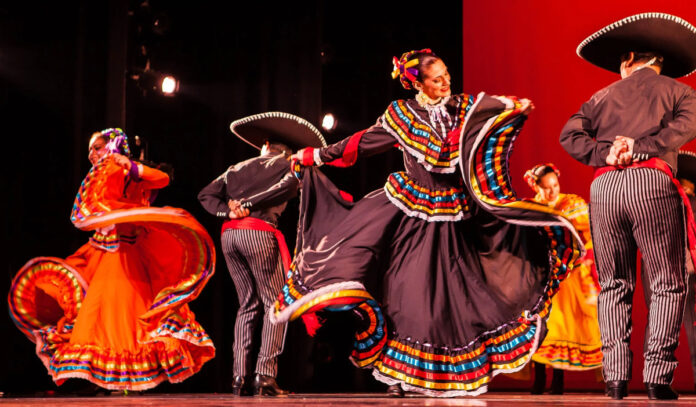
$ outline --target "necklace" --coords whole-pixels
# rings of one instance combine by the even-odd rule
[[[441,104],[444,99],[442,98],[435,99],[431,99],[428,95],[421,91],[419,91],[416,95],[415,99],[421,107],[427,108],[433,106],[437,106],[435,105]]]
[[[443,138],[447,133],[447,126],[451,127],[453,125],[452,120],[446,109],[445,105],[449,101],[450,96],[434,100],[422,92],[418,92],[415,98],[418,104],[427,111],[430,121],[439,131]]]

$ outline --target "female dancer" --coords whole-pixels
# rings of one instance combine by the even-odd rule
[[[563,394],[563,370],[589,370],[601,367],[602,356],[596,304],[599,288],[596,272],[593,272],[592,245],[587,204],[580,196],[560,193],[558,178],[561,172],[551,163],[538,165],[527,171],[523,177],[536,194],[533,201],[547,206],[563,214],[581,234],[587,253],[578,267],[567,277],[562,286],[552,300],[552,311],[547,322],[548,334],[532,359],[535,363],[535,377],[532,389],[532,394],[540,394],[544,391],[546,375],[545,366],[553,367],[551,394]]]
[[[36,345],[37,353],[55,382],[60,385],[67,378],[81,378],[110,390],[144,390],[154,387],[162,381],[179,382],[198,372],[204,363],[214,357],[215,349],[209,337],[197,322],[187,303],[196,298],[214,271],[215,255],[213,243],[206,230],[189,214],[182,209],[149,207],[155,191],[169,184],[168,175],[130,160],[126,135],[119,129],[107,129],[94,134],[90,142],[89,158],[93,165],[79,189],[71,215],[72,223],[81,230],[95,230],[89,242],[68,258],[41,257],[30,260],[19,272],[13,281],[9,295],[10,313],[15,323]]]
[[[361,316],[362,326],[356,337],[352,359],[357,366],[372,368],[376,379],[392,386],[389,393],[401,396],[404,389],[435,396],[476,395],[486,391],[488,382],[498,373],[518,370],[528,362],[545,332],[544,322],[553,292],[582,249],[570,223],[557,214],[533,203],[518,201],[509,185],[506,161],[511,145],[532,106],[526,99],[451,94],[450,79],[445,63],[428,49],[409,52],[394,60],[396,76],[405,88],[419,91],[415,99],[393,101],[375,125],[326,148],[308,148],[297,152],[295,170],[302,180],[301,212],[295,260],[288,273],[287,282],[276,303],[274,319],[282,321],[323,310],[352,310]],[[340,166],[352,165],[358,157],[381,152],[396,146],[404,152],[405,171],[391,174],[382,190],[375,191],[353,204],[319,172],[310,167],[328,163]]]

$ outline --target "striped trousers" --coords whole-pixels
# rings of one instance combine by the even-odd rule
[[[694,381],[696,384],[696,325],[696,299],[696,277],[690,256],[690,252],[687,251],[687,260],[686,265],[687,269],[686,288],[686,302],[683,319],[683,323],[690,354],[692,370],[694,377]],[[650,300],[652,296],[650,289],[645,277],[645,273],[642,274],[643,279],[644,294],[646,298],[646,302],[650,307]],[[647,337],[649,337],[649,327],[646,327],[646,339],[644,342],[644,350],[647,349]]]
[[[646,276],[652,294],[648,319],[648,334],[643,375],[643,383],[670,384],[677,364],[674,354],[678,344],[678,339],[685,303],[685,228],[682,202],[674,185],[667,175],[658,170],[646,168],[631,168],[607,172],[594,180],[591,187],[590,207],[591,227],[596,262],[601,289],[598,300],[598,313],[603,355],[603,372],[606,381],[631,380],[632,355],[630,348],[632,302],[636,281],[636,263],[637,249],[642,252]]]
[[[260,350],[256,359],[255,373],[273,377],[277,376],[277,358],[282,352],[287,324],[274,324],[270,322],[267,312],[273,304],[277,295],[284,285],[284,269],[277,242],[272,232],[238,229],[226,229],[222,236],[222,248],[230,274],[235,286],[240,305],[236,316],[233,347],[234,357],[233,371],[235,376],[247,376],[249,372],[249,364],[253,362],[254,334],[258,321],[263,320]]]

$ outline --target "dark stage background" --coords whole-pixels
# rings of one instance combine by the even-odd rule
[[[1,278],[0,293],[7,293],[15,272],[30,258],[43,255],[66,257],[87,241],[89,234],[75,229],[68,219],[76,191],[89,168],[87,144],[91,132],[108,127],[121,126],[131,138],[136,135],[146,139],[149,159],[174,165],[174,181],[159,194],[156,204],[186,208],[205,226],[216,241],[218,256],[216,273],[191,307],[217,347],[217,356],[196,375],[181,384],[158,386],[153,392],[222,392],[231,379],[233,330],[237,299],[219,247],[220,222],[205,212],[195,199],[198,191],[232,164],[258,153],[229,132],[229,122],[247,115],[273,110],[295,113],[318,126],[324,112],[331,112],[338,118],[338,129],[324,136],[331,143],[373,124],[392,99],[409,96],[391,76],[391,57],[414,48],[432,47],[448,62],[456,84],[461,84],[461,2],[454,2],[432,19],[414,18],[411,7],[396,6],[381,10],[370,1],[334,2],[313,0],[298,2],[195,2],[150,0],[144,8],[139,1],[110,0],[101,2],[82,0],[57,3],[0,3],[0,117],[4,127],[6,160],[3,179],[4,245],[5,268]],[[351,341],[351,319],[347,316],[328,323],[313,339],[307,336],[301,323],[290,324],[284,353],[280,361],[279,383],[293,391],[380,391],[384,388],[373,380],[369,372],[356,370],[348,360]],[[6,312],[1,319],[3,356],[0,372],[0,392],[27,393],[56,389],[31,344],[14,326]],[[329,173],[342,188],[358,197],[383,185],[388,173],[403,167],[397,152],[370,158],[350,169]],[[170,99],[153,92],[144,93],[124,74],[144,65],[141,46],[145,44],[151,68],[176,75],[182,82],[177,96]],[[296,201],[290,204],[280,226],[292,250],[297,216]]]
[[[234,2],[150,0],[144,8],[140,1],[109,0],[101,2],[78,0],[59,3],[0,2],[0,119],[4,132],[3,257],[7,260],[0,284],[0,293],[6,293],[17,270],[33,256],[68,256],[88,239],[89,234],[74,229],[68,217],[77,187],[88,170],[87,143],[91,131],[120,125],[131,137],[138,135],[146,140],[149,159],[174,165],[174,182],[161,193],[156,204],[181,207],[191,212],[218,241],[219,222],[202,210],[195,197],[199,190],[233,163],[257,154],[228,131],[231,120],[273,109],[297,114],[318,125],[323,114],[330,111],[339,119],[338,129],[324,135],[331,143],[372,124],[392,99],[409,96],[391,76],[391,58],[411,49],[429,47],[442,56],[452,72],[454,90],[524,96],[533,99],[537,107],[520,138],[512,162],[513,183],[521,196],[529,195],[520,175],[537,162],[554,161],[561,167],[563,190],[588,197],[591,170],[571,160],[558,145],[557,136],[565,120],[595,91],[616,78],[583,62],[573,53],[580,40],[609,22],[630,14],[658,9],[646,0],[611,2],[595,0],[558,2],[550,0],[488,2],[461,1],[402,3],[306,1],[291,3],[259,2],[258,6]],[[349,363],[351,320],[347,317],[332,320],[311,339],[299,322],[290,324],[278,382],[296,392],[382,391],[382,386]],[[222,392],[231,378],[232,347],[236,297],[219,248],[216,274],[191,308],[216,345],[218,355],[191,379],[176,385],[162,384],[152,392]],[[2,353],[0,392],[25,394],[56,389],[32,347],[7,316],[0,318]],[[383,185],[387,173],[402,168],[400,154],[395,152],[365,159],[350,170],[326,170],[339,186],[358,197]],[[144,65],[141,45],[146,47],[151,68],[176,75],[182,81],[178,96],[169,99],[151,91],[144,94],[126,74]],[[694,22],[696,13],[691,1],[660,2],[659,11],[672,12]],[[685,343],[679,349],[678,386],[687,389],[693,388]],[[601,389],[592,374],[568,374],[568,388]],[[280,226],[292,247],[296,217],[296,201],[289,206]],[[640,355],[645,306],[636,313],[635,354]],[[525,388],[528,383],[497,377],[491,388]],[[640,385],[641,375],[637,369],[633,385]]]

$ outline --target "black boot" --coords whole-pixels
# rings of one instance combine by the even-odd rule
[[[246,379],[242,376],[234,376],[231,387],[233,395],[238,396],[250,396],[247,386],[246,388]]]
[[[628,396],[628,382],[624,380],[620,380],[616,381],[610,381],[606,382],[605,393],[606,395],[615,400],[620,400]]]
[[[649,400],[674,400],[678,399],[678,393],[675,392],[669,384],[663,384],[645,383],[648,394]]]
[[[388,396],[393,397],[400,397],[398,398],[404,397],[404,392],[400,384],[397,384],[388,386],[386,393]]]
[[[280,388],[277,384],[275,378],[268,376],[257,374],[254,381],[254,395],[269,396],[280,396],[287,395],[288,392]]]
[[[534,367],[534,382],[531,390],[531,394],[540,395],[538,394],[543,394],[545,388],[546,380],[546,365],[538,363],[533,363]]]
[[[564,371],[559,369],[554,368],[553,371],[550,394],[559,395],[563,394],[564,386]]]

